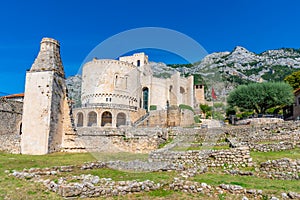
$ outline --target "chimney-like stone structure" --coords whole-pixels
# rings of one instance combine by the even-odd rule
[[[43,38],[40,44],[40,49],[39,53],[32,66],[30,70],[30,72],[34,72],[51,71],[56,72],[56,74],[62,77],[64,77],[64,71],[60,55],[60,45],[58,41],[54,39],[50,38]]]
[[[69,116],[70,113],[66,113],[68,110],[66,102],[67,101],[66,94],[65,78],[64,71],[60,55],[60,45],[58,41],[50,38],[43,38],[40,45],[40,51],[31,68],[26,74],[25,93],[23,110],[21,144],[21,153],[26,154],[39,155],[59,151],[62,145],[65,127],[65,116]]]

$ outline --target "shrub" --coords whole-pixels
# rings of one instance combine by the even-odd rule
[[[200,116],[194,116],[194,119],[195,123],[201,123],[202,122],[199,117]]]
[[[184,110],[184,109],[193,111],[194,112],[193,108],[191,106],[183,104],[180,104],[179,107],[180,109]]]

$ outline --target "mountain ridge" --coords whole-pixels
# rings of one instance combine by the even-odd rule
[[[153,76],[163,78],[168,78],[178,70],[183,76],[194,75],[195,79],[195,84],[205,84],[206,88],[214,86],[214,88],[218,96],[224,97],[234,88],[241,84],[246,84],[250,82],[277,81],[282,81],[285,76],[291,74],[292,72],[300,70],[300,49],[286,48],[267,50],[261,53],[257,54],[241,46],[236,46],[231,52],[227,51],[223,52],[215,52],[207,55],[199,62],[192,64],[174,64],[168,65],[161,62],[158,63],[154,62],[150,62],[149,64],[153,72]],[[81,84],[81,79],[80,75],[67,77],[67,86],[70,94],[69,96],[78,102],[79,92]],[[209,99],[209,90],[207,90],[206,95]]]

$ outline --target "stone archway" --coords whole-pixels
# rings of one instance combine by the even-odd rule
[[[97,126],[97,113],[93,111],[91,111],[90,113],[89,111],[88,118],[88,126]]]
[[[101,126],[112,126],[112,114],[110,112],[106,111],[102,114],[101,121]]]
[[[118,113],[117,118],[117,122],[116,126],[118,127],[122,125],[126,125],[126,114],[121,112],[122,113]]]
[[[80,111],[77,115],[77,125],[75,126],[79,127],[82,127],[83,125],[83,113],[81,112]]]

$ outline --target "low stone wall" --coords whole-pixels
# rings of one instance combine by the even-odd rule
[[[20,145],[20,139],[21,139],[20,135],[16,134],[0,134],[0,151],[2,151],[10,153],[19,154],[21,152]]]
[[[114,181],[109,178],[101,178],[101,180],[98,176],[88,175],[83,175],[79,176],[73,176],[69,181],[70,182],[76,181],[80,181],[75,183],[67,183],[67,181],[61,178],[56,184],[54,181],[46,180],[42,183],[51,191],[56,192],[63,197],[67,198],[70,197],[82,197],[80,198],[106,196],[104,197],[112,196],[116,196],[125,195],[129,193],[146,192],[159,189],[161,184],[156,184],[152,181],[148,180],[139,182],[135,180],[131,181]]]
[[[226,127],[223,129],[227,137],[236,138],[236,140],[240,141],[241,142],[256,143],[261,142],[269,142],[273,141],[274,143],[276,142],[291,141],[299,141],[300,139],[300,122],[296,121],[289,121],[285,122],[272,124],[250,125],[236,126],[230,126]]]
[[[280,123],[284,121],[283,119],[277,118],[248,118],[250,119],[241,120],[237,121],[237,125],[247,124],[256,125],[265,124],[269,124]]]
[[[228,165],[241,166],[252,166],[252,159],[250,156],[250,152],[248,147],[244,146],[244,147],[235,148],[226,150],[214,150],[192,151],[178,152],[174,151],[160,152],[151,152],[149,156],[149,161],[156,162],[166,162],[173,163],[181,165],[205,165],[211,167],[216,167]]]
[[[270,160],[266,162],[260,164],[260,171],[268,177],[273,179],[292,180],[299,180],[300,166],[300,159],[296,160],[285,158],[281,159],[275,160]]]
[[[282,142],[278,143],[262,144],[256,144],[250,143],[248,144],[249,148],[253,151],[265,152],[276,151],[280,151],[293,149],[297,147],[298,146],[293,144],[295,143],[289,142]]]

